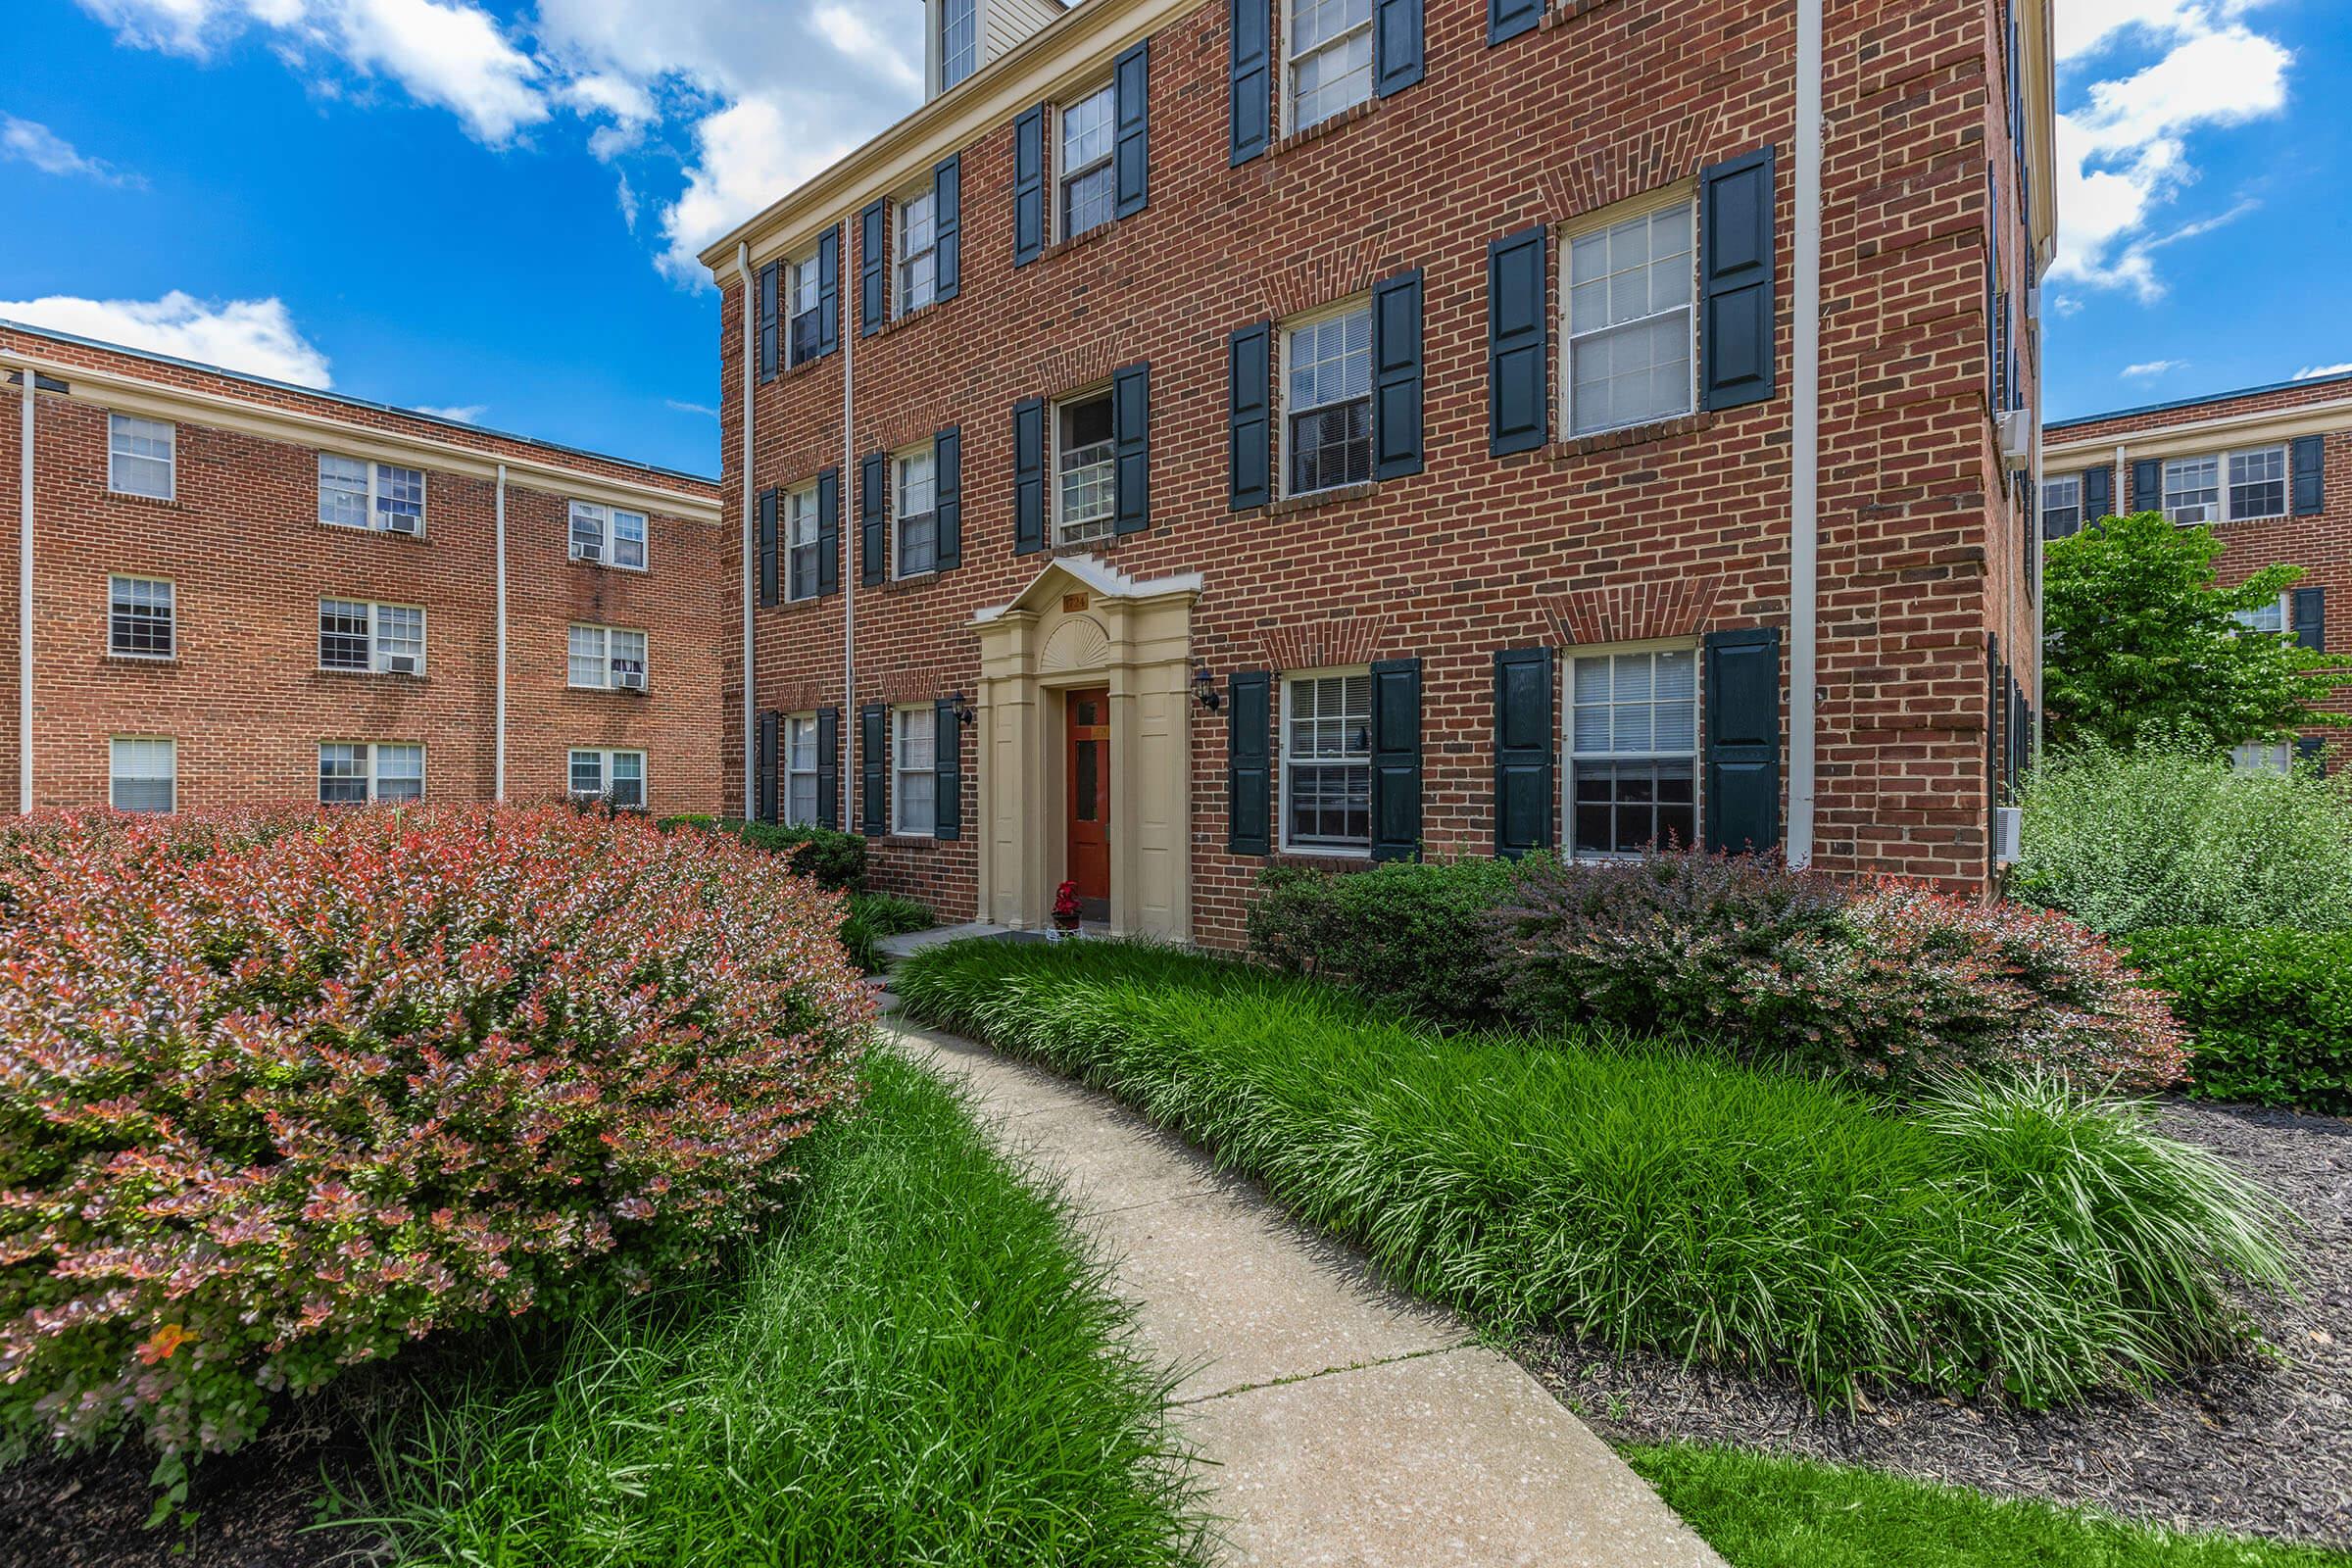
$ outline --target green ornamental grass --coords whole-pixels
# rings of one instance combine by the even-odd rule
[[[1901,1116],[1848,1090],[1596,1031],[1540,1040],[1434,1033],[1329,987],[1198,956],[1129,944],[1032,946],[966,942],[916,955],[893,978],[915,1016],[984,1038],[1099,1085],[1258,1179],[1304,1220],[1360,1244],[1398,1284],[1505,1330],[1545,1326],[1739,1369],[1787,1373],[1827,1401],[1873,1384],[1901,1381],[1965,1395],[1988,1388],[2034,1405],[2160,1376],[2241,1348],[2247,1331],[2226,1295],[2232,1277],[2274,1290],[2286,1287],[2285,1215],[2211,1154],[2166,1139],[2128,1104],[2078,1105],[2045,1085],[1951,1087]]]

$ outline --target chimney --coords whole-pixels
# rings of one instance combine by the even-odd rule
[[[924,0],[926,34],[925,101],[951,90],[1061,16],[1066,8],[1061,0]]]

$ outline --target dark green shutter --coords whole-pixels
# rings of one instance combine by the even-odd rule
[[[2328,753],[2326,739],[2320,736],[2302,736],[2294,742],[2294,753],[2297,762],[2325,778],[2328,774]]]
[[[769,488],[759,495],[757,519],[759,603],[762,606],[772,606],[778,603],[780,584],[778,535],[779,492]]]
[[[1711,633],[1705,640],[1705,845],[1710,853],[1765,853],[1781,845],[1781,630],[1776,627]]]
[[[1424,468],[1423,409],[1423,274],[1417,270],[1375,285],[1372,303],[1372,325],[1374,478],[1383,480],[1418,473]]]
[[[1017,403],[1013,411],[1015,554],[1020,555],[1045,550],[1045,401],[1034,398]]]
[[[2325,436],[2311,435],[2294,439],[2291,450],[2292,489],[2292,508],[2294,515],[2314,515],[2325,512]]]
[[[780,715],[773,710],[760,712],[758,720],[756,758],[756,811],[759,821],[773,822],[778,818],[778,760]]]
[[[820,472],[817,482],[818,545],[818,592],[820,596],[837,592],[840,585],[840,475],[838,467],[828,467]]]
[[[1488,0],[1488,26],[1490,47],[1536,28],[1540,24],[1547,0]]]
[[[1702,405],[1712,411],[1762,402],[1775,394],[1777,372],[1776,326],[1776,156],[1769,147],[1702,171],[1700,178],[1701,308],[1700,339]]]
[[[1541,225],[1491,243],[1489,257],[1490,449],[1494,457],[1540,449],[1548,436],[1548,368],[1546,293],[1547,260],[1546,230]]]
[[[837,224],[821,236],[817,252],[819,331],[818,356],[831,355],[839,350],[841,226]]]
[[[2113,495],[2113,468],[2102,465],[2085,471],[2082,478],[2082,523],[2086,526],[2115,514]]]
[[[1149,204],[1149,112],[1150,39],[1145,39],[1121,54],[1114,65],[1115,172],[1115,216],[1122,219],[1144,211]]]
[[[1229,121],[1229,165],[1236,168],[1264,154],[1270,145],[1272,105],[1271,0],[1230,0]]]
[[[1046,184],[1045,107],[1041,104],[1023,113],[1014,123],[1014,258],[1016,269],[1040,259],[1046,246]]]
[[[1424,0],[1375,0],[1374,67],[1375,90],[1379,96],[1387,97],[1424,79]]]
[[[840,708],[827,706],[817,710],[817,760],[816,774],[818,825],[838,831],[841,824],[841,803]]]
[[[887,529],[887,457],[878,453],[863,458],[860,466],[859,497],[859,581],[863,586],[880,585],[886,578],[885,553]]]
[[[1267,505],[1271,499],[1271,325],[1263,322],[1235,332],[1229,342],[1229,504],[1236,511]]]
[[[1147,363],[1119,369],[1113,376],[1115,533],[1130,534],[1147,530],[1151,523],[1150,489],[1150,434],[1151,413],[1150,367]]]
[[[887,709],[882,704],[867,704],[859,709],[859,743],[860,829],[866,837],[880,837],[886,832],[887,762]]]
[[[934,184],[936,300],[944,302],[958,297],[960,281],[960,178],[958,153],[950,157],[935,168]]]
[[[2326,621],[2326,589],[2322,586],[2294,588],[2291,599],[2291,631],[2299,647],[2318,652],[2327,652]]]
[[[1497,651],[1494,662],[1494,808],[1496,855],[1513,858],[1550,847],[1557,793],[1553,737],[1554,653],[1549,647]]]
[[[2134,512],[2157,512],[2163,509],[2162,480],[2162,464],[2160,460],[2141,460],[2132,463],[2132,506]]]
[[[1422,829],[1422,783],[1421,661],[1415,659],[1372,663],[1371,783],[1372,859],[1396,860],[1418,858]]]
[[[942,699],[935,702],[935,838],[944,841],[955,841],[960,838],[961,795],[961,729],[953,699]]]
[[[886,236],[887,204],[878,199],[860,213],[859,296],[860,336],[871,336],[880,330],[885,320]]]
[[[960,566],[961,515],[960,476],[960,430],[959,426],[938,432],[935,437],[934,466],[936,484],[937,566],[942,571]]]
[[[758,274],[758,352],[759,374],[761,380],[773,379],[779,371],[781,263],[772,263],[760,269]]]
[[[1271,709],[1271,676],[1262,670],[1232,674],[1228,698],[1228,743],[1229,851],[1235,855],[1263,856],[1270,854],[1272,802]]]

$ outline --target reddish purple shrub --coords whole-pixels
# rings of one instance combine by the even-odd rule
[[[839,899],[733,841],[548,809],[442,809],[145,821],[49,818],[0,834],[0,1441],[88,1442],[127,1427],[172,1457],[237,1446],[262,1424],[274,1390],[309,1390],[421,1336],[531,1311],[562,1311],[710,1261],[773,1211],[795,1181],[790,1148],[827,1108],[853,1097],[870,997],[834,939]]]

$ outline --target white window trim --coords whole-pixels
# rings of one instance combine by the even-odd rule
[[[1054,105],[1054,122],[1051,129],[1054,170],[1052,210],[1048,216],[1046,240],[1049,244],[1072,237],[1066,218],[1066,194],[1072,181],[1116,164],[1118,137],[1118,112],[1115,77],[1097,80],[1085,89],[1068,94]],[[1066,148],[1064,134],[1067,110],[1106,91],[1111,94],[1109,132],[1102,158],[1076,169],[1064,168]],[[1084,232],[1093,233],[1117,221],[1115,184],[1111,215]]]
[[[818,516],[818,485],[813,481],[785,491],[780,503],[782,514],[779,519],[783,596],[786,603],[808,603],[822,596],[821,584],[806,594],[796,592],[792,558],[796,548],[806,548],[819,552],[821,572],[821,522]],[[812,536],[809,545],[798,547],[793,543],[792,528],[796,506],[805,497]]]
[[[319,524],[355,532],[363,532],[422,539],[428,531],[431,507],[431,486],[429,470],[399,464],[391,464],[333,451],[320,451],[318,456],[363,465],[368,472],[367,501],[367,521],[359,524],[332,522],[318,515],[318,500],[323,493],[323,476],[319,474],[315,488],[313,514]],[[419,495],[417,524],[413,533],[382,525],[378,503],[383,493],[382,473],[388,466],[418,474]]]
[[[1372,300],[1367,292],[1284,319],[1277,324],[1277,372],[1273,414],[1275,418],[1274,457],[1277,470],[1274,494],[1278,501],[1354,488],[1352,483],[1302,491],[1293,489],[1290,428],[1295,411],[1291,402],[1291,378],[1294,337],[1297,332],[1355,314],[1371,314]],[[1376,413],[1378,388],[1375,383],[1368,392]],[[1377,365],[1371,368],[1376,382]],[[1377,432],[1372,439],[1377,450]]]
[[[1586,440],[1671,419],[1690,417],[1699,410],[1699,341],[1701,240],[1701,222],[1695,183],[1679,181],[1662,189],[1612,204],[1564,229],[1559,236],[1552,319],[1556,323],[1557,429],[1563,441]],[[1641,217],[1651,217],[1679,206],[1687,209],[1690,220],[1690,290],[1683,310],[1689,325],[1689,382],[1684,409],[1679,413],[1631,420],[1579,432],[1574,423],[1572,264],[1574,242]]]
[[[804,824],[792,815],[793,781],[804,776],[810,781],[812,798],[816,793],[823,760],[819,748],[817,716],[812,710],[783,714],[781,722],[780,744],[780,796],[777,804],[779,820],[792,825],[815,825],[822,812],[822,800],[813,800],[810,818]],[[794,730],[803,723],[809,727],[812,765],[805,769],[792,766]]]
[[[425,679],[429,668],[429,612],[422,606],[386,602],[352,600],[329,595],[318,601],[321,618],[327,603],[365,606],[368,612],[368,666],[365,669],[324,663],[322,645],[318,650],[318,669],[324,673],[340,675],[392,675],[398,673],[403,678]],[[416,669],[412,672],[391,671],[381,644],[380,613],[386,610],[415,611],[418,616],[419,644]],[[324,632],[320,627],[316,639],[322,644]]]
[[[913,187],[889,201],[890,247],[889,254],[889,319],[894,321],[939,303],[937,263],[939,232],[936,185],[927,183],[919,187]],[[932,201],[931,221],[932,243],[921,252],[909,251],[906,243],[910,205],[928,199]],[[908,305],[907,269],[911,259],[928,254],[933,260],[932,296],[917,307]]]
[[[2216,463],[2218,515],[2203,522],[2177,522],[2175,526],[2210,526],[2227,522],[2278,520],[2292,515],[2294,479],[2291,442],[2269,442],[2224,450],[2178,454],[2159,459],[2159,509],[2168,519],[2173,521],[2168,502],[2170,466],[2210,460]],[[2233,458],[2278,452],[2281,458],[2281,511],[2240,514],[2233,511],[2230,464]]]
[[[939,0],[934,22],[938,46],[938,92],[948,92],[979,73],[982,62],[982,36],[984,25],[982,0],[970,0],[972,40],[970,68],[952,81],[948,77],[950,63],[947,32],[951,10],[957,4],[957,0]]]
[[[176,738],[172,736],[148,734],[120,734],[109,736],[108,748],[109,765],[109,809],[123,810],[116,803],[116,786],[121,777],[115,770],[115,745],[119,742],[131,742],[143,744],[160,744],[168,748],[172,765],[169,779],[171,802],[163,813],[138,812],[133,814],[174,814],[177,810],[177,760]]]
[[[652,533],[651,514],[628,508],[571,498],[567,500],[565,518],[566,557],[572,563],[642,573],[650,570]],[[622,515],[638,517],[643,527],[643,563],[633,565],[617,562],[617,518]],[[591,560],[579,554],[573,539],[573,523],[582,508],[601,514],[600,542],[601,559]]]
[[[936,438],[890,453],[887,460],[888,511],[886,533],[888,537],[890,578],[895,581],[925,578],[937,575],[938,459]],[[927,513],[905,513],[902,508],[902,464],[916,457],[930,462],[933,504]],[[911,572],[905,569],[904,527],[906,522],[926,515],[934,519],[934,565]]]
[[[1562,676],[1555,718],[1559,763],[1558,841],[1563,858],[1582,862],[1620,863],[1640,858],[1630,852],[1580,852],[1575,849],[1576,767],[1578,757],[1575,742],[1575,664],[1578,660],[1639,654],[1691,653],[1694,657],[1692,844],[1688,849],[1705,845],[1707,811],[1704,760],[1708,698],[1702,645],[1691,640],[1671,638],[1568,648],[1561,652]],[[1637,755],[1665,756],[1655,751],[1645,754],[1626,754],[1622,760],[1634,760]]]
[[[1362,847],[1295,843],[1292,836],[1292,814],[1290,807],[1290,778],[1293,765],[1291,717],[1293,682],[1335,678],[1371,677],[1371,666],[1367,663],[1283,671],[1278,675],[1279,699],[1277,706],[1277,775],[1274,808],[1279,819],[1277,841],[1281,854],[1348,860],[1368,860],[1371,856],[1370,835]],[[1368,745],[1364,764],[1371,767],[1371,753]],[[1378,697],[1376,689],[1371,700],[1376,704]],[[1367,714],[1367,739],[1371,719]]]
[[[331,746],[358,747],[365,755],[365,774],[368,792],[365,803],[331,802],[338,807],[359,804],[373,806],[381,803],[382,774],[380,753],[387,748],[413,749],[418,753],[419,769],[417,777],[419,792],[414,803],[421,803],[429,797],[429,750],[424,743],[404,741],[375,742],[332,738],[318,742],[318,750]],[[313,774],[315,799],[322,806],[328,805],[322,794],[324,780],[318,772],[318,757],[315,751]],[[404,798],[401,804],[413,804]]]
[[[614,780],[614,760],[619,758],[632,757],[638,759],[640,799],[636,806],[624,809],[648,809],[650,806],[650,757],[642,748],[604,748],[575,746],[566,748],[564,788],[567,797],[576,800],[604,800],[611,794]],[[571,777],[571,764],[574,758],[591,755],[598,759],[600,785],[594,794],[573,789]]]
[[[176,583],[174,579],[130,572],[109,572],[107,576],[107,600],[104,637],[106,654],[109,659],[147,663],[171,663],[176,662],[180,645],[178,633]],[[170,591],[171,606],[170,622],[172,652],[167,655],[122,651],[114,646],[115,585],[119,582],[141,583],[160,586]],[[128,740],[145,737],[121,737]]]
[[[1116,526],[1115,469],[1116,466],[1115,402],[1111,464],[1115,495],[1109,513],[1105,514],[1099,532],[1091,532],[1082,539],[1065,538],[1061,463],[1064,450],[1061,420],[1064,410],[1075,405],[1113,397],[1112,383],[1105,381],[1073,392],[1054,401],[1049,408],[1048,460],[1052,536],[1055,549],[1070,544],[1099,542],[1111,536]]]
[[[809,249],[805,256],[787,259],[778,281],[780,297],[778,303],[779,364],[784,369],[812,362],[820,356],[813,352],[805,358],[794,354],[792,329],[797,313],[795,308],[800,280],[805,272],[817,284],[818,302],[810,308],[812,312],[821,311],[821,280],[818,276],[821,246]]]
[[[600,623],[572,622],[567,625],[565,657],[567,688],[575,690],[623,691],[651,690],[650,634],[638,628],[615,626]],[[644,657],[640,662],[644,666],[645,685],[641,688],[620,686],[614,679],[612,639],[615,633],[643,637]],[[597,683],[582,682],[571,678],[570,633],[584,630],[599,632],[601,639],[601,651],[598,662],[602,681]]]
[[[911,725],[936,721],[936,710],[929,705],[901,705],[890,708],[891,718],[889,756],[890,836],[897,838],[934,839],[937,833],[937,804],[935,799],[932,814],[915,828],[903,827],[901,820],[905,802],[902,780],[908,776],[932,777],[936,790],[937,759],[935,755],[931,766],[910,768],[904,765],[906,750],[901,724]]]
[[[1282,37],[1283,72],[1282,123],[1275,128],[1278,136],[1292,135],[1338,119],[1363,105],[1379,101],[1379,63],[1377,39],[1374,45],[1373,61],[1363,100],[1324,115],[1310,123],[1300,122],[1298,107],[1298,64],[1308,56],[1339,48],[1357,32],[1372,32],[1378,25],[1379,6],[1373,3],[1366,22],[1302,53],[1296,51],[1296,0],[1283,0],[1279,20]]]
[[[155,419],[117,411],[109,411],[107,448],[107,486],[109,494],[165,504],[176,504],[176,421]],[[115,427],[118,420],[160,427],[166,432],[169,450],[164,460],[167,475],[167,491],[162,497],[149,496],[145,492],[122,489],[118,483],[115,466],[118,456],[114,449]]]
[[[2050,514],[2055,511],[2073,511],[2076,514],[2076,522],[2079,529],[2089,520],[2083,516],[2083,497],[2082,474],[2077,473],[2045,473],[2037,514],[2040,524],[2046,530]],[[2073,485],[2073,501],[2064,507],[2054,507],[2050,500],[2050,488],[2057,485]]]

